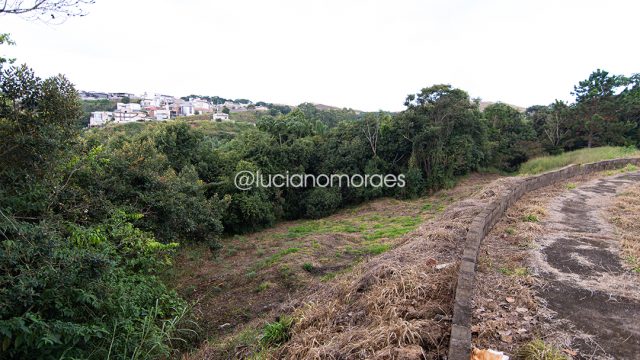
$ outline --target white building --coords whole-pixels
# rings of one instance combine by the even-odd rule
[[[128,104],[122,103],[117,103],[117,111],[129,112],[140,111],[142,108],[140,104],[136,103],[126,103]]]
[[[197,98],[190,98],[189,101],[193,106],[194,108],[194,112],[198,114],[202,114],[212,112],[213,107],[212,106],[209,102],[203,99]]]
[[[225,113],[221,112],[214,112],[211,120],[220,122],[221,121],[229,121],[229,115]]]
[[[170,118],[170,110],[166,109],[158,109],[153,111],[153,118],[156,120],[169,120]]]
[[[92,112],[91,115],[89,122],[89,127],[102,126],[104,125],[108,122],[113,120],[113,114],[114,113],[110,112],[98,111],[100,112]]]
[[[129,111],[115,111],[114,113],[113,111],[113,116],[114,122],[119,123],[125,123],[139,121],[143,121],[147,118],[146,117],[145,113],[138,111],[131,112]]]
[[[195,114],[194,110],[194,106],[191,103],[187,102],[182,102],[180,105],[180,115],[185,116],[190,116]]]

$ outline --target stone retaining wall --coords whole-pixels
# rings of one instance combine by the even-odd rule
[[[469,227],[459,271],[455,297],[448,360],[469,360],[471,349],[471,321],[472,317],[471,306],[471,301],[475,287],[474,282],[477,257],[481,242],[503,215],[505,211],[526,193],[569,179],[575,176],[607,170],[622,168],[628,164],[640,165],[640,158],[609,160],[581,165],[570,165],[561,169],[525,178],[513,184],[505,190],[492,202],[485,207],[474,219]]]

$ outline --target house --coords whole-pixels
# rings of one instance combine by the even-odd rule
[[[182,102],[181,104],[180,102],[179,109],[180,109],[179,114],[183,116],[191,116],[195,114],[194,110],[194,106],[189,102]]]
[[[99,112],[92,112],[91,115],[89,122],[89,127],[103,126],[104,125],[108,122],[112,121],[113,119],[113,113],[111,112],[97,111]]]
[[[139,121],[144,121],[146,118],[146,114],[141,111],[131,111],[124,110],[120,111],[114,111],[113,116],[114,122],[119,123],[125,123]]]
[[[106,100],[109,98],[109,94],[105,93],[89,91],[79,91],[79,95],[82,101],[83,100]]]
[[[193,106],[194,107],[194,111],[196,114],[200,114],[209,113],[213,111],[213,108],[211,104],[207,101],[203,99],[197,98],[190,98],[189,101]]]
[[[156,109],[151,112],[150,111],[150,116],[154,119],[160,121],[165,120],[169,120],[170,118],[170,110],[166,109]]]
[[[119,92],[115,92],[117,93],[111,93],[109,94],[109,98],[113,100],[117,100],[121,99],[125,97],[130,98],[130,99],[135,97],[135,95],[131,93]]]
[[[225,113],[221,112],[215,112],[212,117],[212,120],[215,121],[219,122],[224,121],[229,121],[229,115]]]
[[[123,111],[128,112],[141,111],[142,109],[141,105],[136,103],[117,103],[117,111]]]

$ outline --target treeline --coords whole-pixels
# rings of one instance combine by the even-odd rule
[[[526,115],[538,135],[538,140],[545,151],[553,154],[566,150],[573,150],[581,148],[609,145],[636,146],[640,143],[640,74],[635,74],[629,77],[611,74],[599,69],[574,87],[575,103],[569,104],[559,101],[547,106],[532,106],[526,110]]]
[[[640,82],[637,75],[627,78],[598,71],[576,86],[576,103],[531,107],[524,114],[504,104],[489,105],[483,112],[465,91],[446,85],[431,86],[407,97],[405,110],[399,113],[359,113],[349,110],[322,111],[305,103],[285,113],[262,114],[255,125],[242,128],[237,132],[216,133],[179,121],[143,126],[134,123],[135,131],[78,130],[77,122],[83,113],[74,88],[63,76],[41,80],[25,67],[3,69],[0,78],[0,183],[0,328],[4,358],[40,357],[117,358],[167,356],[186,332],[181,333],[186,304],[158,279],[158,273],[170,263],[170,254],[179,242],[206,242],[215,255],[222,235],[256,231],[283,219],[323,217],[345,206],[382,196],[413,197],[452,185],[457,177],[483,169],[515,171],[522,162],[538,154],[598,145],[638,145],[639,137]],[[234,186],[235,173],[246,170],[269,174],[294,173],[319,174],[405,174],[406,188],[255,188],[242,192]]]

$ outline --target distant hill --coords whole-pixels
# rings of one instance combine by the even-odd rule
[[[328,110],[341,110],[346,109],[344,108],[342,108],[328,105],[317,103],[310,103],[312,104],[319,110],[325,111]],[[362,111],[354,109],[348,108],[346,108],[352,110],[358,114],[363,112]]]

